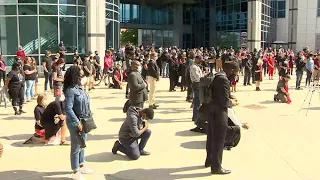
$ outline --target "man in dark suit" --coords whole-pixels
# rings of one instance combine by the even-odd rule
[[[132,62],[131,67],[131,72],[128,77],[128,85],[130,90],[129,97],[129,101],[131,105],[132,106],[136,106],[142,108],[143,108],[144,104],[144,102],[148,100],[147,91],[146,89],[147,85],[143,78],[142,77],[140,72],[141,72],[142,67],[139,61],[136,60]]]
[[[156,86],[156,82],[159,81],[159,77],[160,73],[159,68],[156,63],[157,55],[157,53],[155,52],[151,52],[150,57],[151,58],[148,64],[148,81],[150,86],[149,97],[149,108],[155,109],[159,106],[155,104],[155,98]]]
[[[234,80],[237,75],[239,70],[238,64],[234,61],[223,63],[223,71],[216,74],[214,79],[211,84],[211,93],[212,91],[211,99],[211,103],[209,109],[208,130],[206,147],[207,155],[205,163],[205,167],[211,167],[211,174],[228,174],[232,172],[230,170],[226,170],[221,167],[223,151],[228,128],[228,107],[236,105],[236,101],[230,98],[230,80]]]

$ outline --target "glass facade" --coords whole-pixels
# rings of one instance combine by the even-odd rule
[[[118,49],[120,45],[119,43],[120,41],[120,20],[119,22],[120,14],[120,7],[119,9],[120,4],[120,0],[106,0],[105,9],[106,7],[106,23],[105,21],[106,27],[106,47],[107,49],[110,48]]]
[[[154,43],[155,45],[155,47],[169,47],[174,45],[173,40],[173,31],[165,30],[153,30],[141,29],[142,33],[142,44],[145,46],[149,46]]]
[[[147,24],[155,24],[160,25],[169,24],[173,24],[173,7],[171,4],[167,5],[157,6],[134,4],[125,4],[121,3],[120,6],[120,22],[123,23]]]
[[[232,46],[236,49],[240,47],[240,36],[242,32],[247,32],[247,18],[248,4],[247,0],[214,0],[213,5],[215,9],[215,16],[214,20],[215,28],[213,43],[216,46],[222,47],[226,48]]]
[[[72,62],[72,56],[75,49],[78,49],[79,53],[86,53],[86,0],[8,0],[6,1],[0,1],[0,50],[3,58],[7,61],[7,65],[11,65],[14,59],[18,46],[21,45],[24,49],[27,56],[34,56],[39,62],[47,49],[50,50],[54,53],[58,51],[58,45],[59,41],[63,41],[67,50],[67,62]]]

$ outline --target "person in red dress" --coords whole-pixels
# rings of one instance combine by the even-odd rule
[[[24,50],[23,49],[21,45],[18,46],[18,51],[16,52],[16,56],[19,57],[24,61],[26,59],[26,55]]]
[[[272,53],[270,53],[268,59],[267,64],[268,62],[268,70],[269,80],[273,80],[274,70],[274,63],[275,59]]]

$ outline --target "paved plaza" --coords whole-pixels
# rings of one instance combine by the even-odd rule
[[[241,80],[238,84],[238,90],[235,94],[241,104],[234,110],[241,121],[249,123],[250,130],[242,130],[242,136],[239,146],[229,151],[224,151],[223,167],[233,170],[229,176],[210,175],[210,168],[204,169],[206,136],[188,131],[194,126],[191,120],[192,110],[189,103],[185,101],[186,92],[168,92],[169,79],[161,79],[157,86],[156,100],[160,107],[156,110],[155,119],[150,122],[151,136],[145,150],[152,152],[151,156],[142,157],[136,161],[130,161],[123,154],[113,155],[111,150],[125,116],[121,111],[126,100],[124,90],[107,89],[103,85],[90,93],[92,109],[98,128],[88,135],[87,147],[85,151],[85,156],[88,166],[94,170],[95,174],[84,176],[89,180],[143,180],[204,179],[227,180],[320,180],[319,166],[320,158],[319,150],[320,146],[319,115],[320,106],[319,93],[315,93],[312,100],[308,116],[306,116],[306,108],[310,99],[308,98],[303,108],[299,110],[308,92],[307,88],[299,92],[294,90],[295,78],[290,81],[292,104],[282,104],[273,102],[273,96],[277,80],[269,80],[265,78],[261,85],[262,92],[254,92],[255,86],[242,86]],[[21,144],[34,133],[34,124],[33,109],[36,104],[36,100],[24,106],[27,113],[21,116],[13,116],[13,111],[11,107],[6,109],[1,105],[0,110],[0,142],[4,144],[4,153],[0,161],[0,180],[52,180],[69,179],[71,175],[69,155],[71,147],[28,145]],[[40,79],[40,89],[43,89],[43,79]],[[51,94],[49,99],[53,100]]]

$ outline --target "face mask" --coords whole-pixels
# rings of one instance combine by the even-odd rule
[[[142,71],[142,66],[138,66],[137,69],[137,70],[140,74]]]

